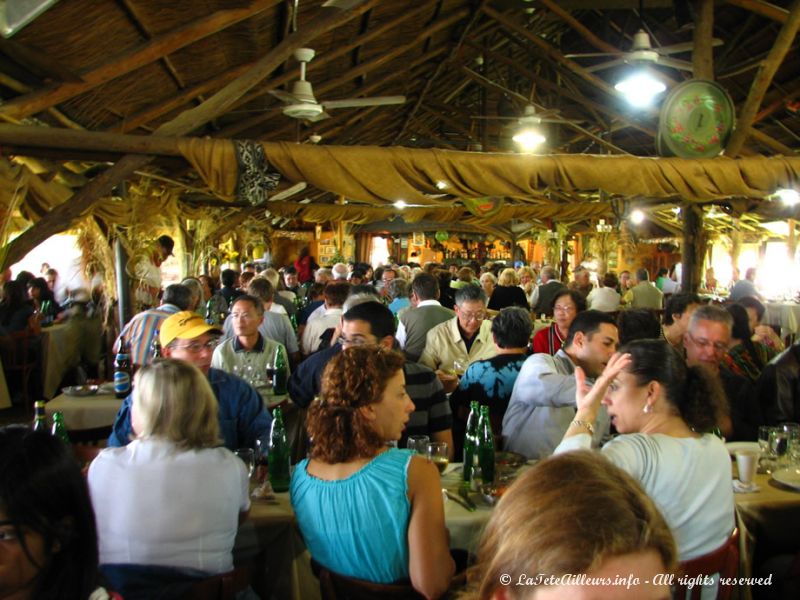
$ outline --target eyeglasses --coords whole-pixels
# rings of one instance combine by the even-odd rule
[[[725,354],[728,350],[728,345],[724,343],[720,342],[715,343],[703,338],[699,338],[694,337],[691,333],[687,331],[687,335],[692,341],[695,345],[702,349],[706,349],[712,346],[716,354]]]
[[[471,320],[477,321],[481,321],[485,320],[486,316],[485,312],[480,312],[472,313],[459,311],[459,316],[466,322],[473,321]]]
[[[576,307],[572,305],[555,305],[554,308],[554,312],[563,312],[567,313],[576,311]]]
[[[188,351],[193,354],[197,354],[205,350],[213,350],[219,343],[219,339],[216,338],[209,340],[205,343],[196,342],[192,342],[188,344],[182,345],[174,346],[174,348],[179,349],[183,349]]]
[[[242,313],[234,312],[230,314],[230,315],[232,319],[245,320],[250,320],[257,317],[252,313],[247,313],[249,312]]]
[[[347,338],[341,334],[337,340],[340,345],[345,346],[361,346],[370,344],[375,343],[364,337]]]

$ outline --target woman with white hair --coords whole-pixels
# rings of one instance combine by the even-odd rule
[[[249,510],[249,476],[243,462],[221,444],[217,401],[207,379],[197,367],[180,360],[160,360],[141,368],[134,378],[132,418],[136,439],[127,446],[103,450],[89,467],[88,481],[96,518],[101,569],[114,588],[126,597],[150,597],[148,593],[166,586],[185,585],[197,579],[233,570],[232,551],[239,521]]]

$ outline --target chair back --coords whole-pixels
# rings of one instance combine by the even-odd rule
[[[232,571],[200,580],[192,584],[190,588],[184,596],[184,600],[235,600],[237,594],[249,586],[249,573],[247,569],[239,567]]]
[[[718,573],[721,577],[732,578],[737,576],[739,563],[739,551],[738,547],[739,533],[736,527],[728,540],[719,548],[709,553],[691,560],[680,563],[680,576],[688,580],[693,580],[699,576],[712,576]],[[691,598],[691,600],[700,600],[702,593],[702,586],[696,585],[691,589],[691,593],[687,596],[687,585],[676,584],[674,598]],[[730,600],[733,590],[733,586],[725,586],[719,585],[716,598],[720,600]]]
[[[41,355],[41,338],[39,333],[33,329],[27,328],[21,331],[17,331],[1,338],[0,343],[0,358],[4,370],[7,374],[14,373],[13,380],[19,382],[22,400],[28,412],[32,412],[31,392],[29,388],[31,375],[37,368]]]
[[[322,600],[373,600],[377,598],[384,600],[424,600],[423,596],[413,588],[411,584],[378,584],[341,575],[329,570],[318,563],[312,558],[312,571],[319,577],[321,596]]]

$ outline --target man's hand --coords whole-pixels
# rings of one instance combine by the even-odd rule
[[[449,394],[453,392],[457,389],[459,382],[458,377],[454,374],[448,374],[441,370],[436,370],[436,374],[443,386],[445,394]]]

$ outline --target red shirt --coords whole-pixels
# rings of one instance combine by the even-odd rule
[[[554,355],[562,347],[563,340],[558,332],[557,326],[554,322],[551,326],[539,330],[533,337],[533,353],[544,353]]]

